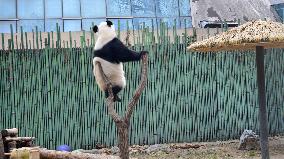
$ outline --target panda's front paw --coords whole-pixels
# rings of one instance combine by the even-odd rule
[[[148,51],[141,51],[141,57],[149,53],[148,52]]]

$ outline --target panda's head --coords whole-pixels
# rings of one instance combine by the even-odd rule
[[[111,21],[107,21],[105,22],[101,22],[98,26],[96,25],[92,28],[94,33],[97,33],[95,34],[99,37],[97,38],[102,37],[111,38],[115,38],[116,36],[115,28],[112,22]]]

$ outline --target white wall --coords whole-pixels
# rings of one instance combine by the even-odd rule
[[[220,20],[218,19],[225,20],[223,19],[229,20],[240,19],[243,24],[247,20],[245,19],[252,20],[268,18],[267,19],[275,20],[278,18],[276,18],[271,10],[270,6],[271,4],[269,0],[192,0],[191,4],[191,8],[192,22],[193,26],[198,27],[198,23],[203,20]]]

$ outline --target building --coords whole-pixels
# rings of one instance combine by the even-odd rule
[[[272,8],[274,9],[279,16],[280,20],[280,21],[284,22],[284,0],[270,0]]]
[[[172,27],[176,18],[177,27],[184,26],[184,19],[188,20],[187,21],[186,27],[191,27],[190,4],[190,0],[0,0],[0,33],[10,33],[10,24],[13,26],[14,32],[20,32],[20,26],[23,26],[23,31],[30,32],[35,29],[35,26],[38,26],[38,30],[43,32],[56,31],[56,22],[60,27],[60,31],[66,32],[69,31],[73,31],[90,30],[92,23],[96,24],[107,19],[112,20],[116,24],[118,23],[118,19],[120,19],[121,29],[125,31],[128,22],[130,28],[136,28],[144,22],[147,26],[152,26],[152,20],[155,22],[161,20],[168,23]]]
[[[247,1],[241,0],[191,0],[191,8],[192,24],[195,28],[200,26],[200,22],[205,21],[217,21],[217,22],[225,20],[228,21],[235,21],[239,19],[241,23],[244,23],[251,20],[262,19],[266,18],[275,21],[279,21],[279,18],[274,9],[271,5],[274,4],[279,4],[282,0],[251,0]],[[275,6],[276,9],[279,6]]]

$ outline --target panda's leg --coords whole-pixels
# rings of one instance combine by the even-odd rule
[[[105,90],[105,98],[108,98],[109,97],[109,93],[108,90]]]
[[[116,101],[121,102],[121,100],[118,96],[117,94],[122,90],[122,87],[118,86],[113,86],[112,89],[114,97],[114,103]],[[109,94],[108,90],[105,90],[105,98],[108,98],[109,96]]]
[[[122,87],[118,86],[113,86],[112,89],[114,96],[114,102],[117,101],[117,102],[121,102],[121,100],[118,96],[117,94],[122,90]]]

